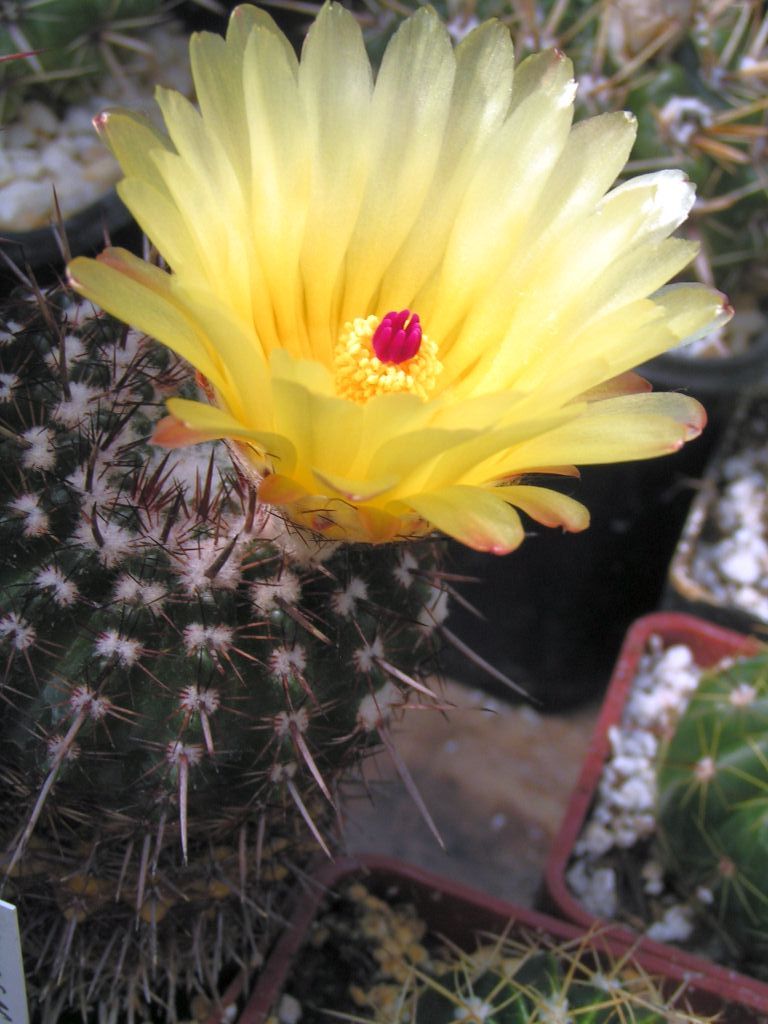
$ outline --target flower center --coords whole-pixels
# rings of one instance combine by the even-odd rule
[[[361,404],[380,394],[406,392],[426,400],[432,390],[443,367],[437,357],[438,347],[422,330],[418,315],[406,310],[387,313],[380,321],[375,315],[344,323],[335,351],[336,387],[338,396],[351,399]]]
[[[379,324],[372,337],[372,346],[376,356],[383,363],[399,364],[410,359],[418,353],[422,339],[422,331],[418,315],[414,314],[409,321],[410,309],[399,312],[389,312]]]

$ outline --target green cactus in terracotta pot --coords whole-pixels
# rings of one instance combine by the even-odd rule
[[[166,393],[190,386],[188,369],[148,340],[62,292],[49,297],[21,298],[4,305],[0,421],[0,541],[4,554],[0,583],[0,730],[0,833],[5,897],[18,905],[31,995],[44,1021],[54,1021],[67,1006],[86,1015],[97,1004],[110,1019],[163,1007],[164,1019],[176,1020],[178,991],[218,997],[226,969],[258,961],[296,871],[331,845],[338,813],[336,784],[382,739],[390,713],[413,693],[428,704],[433,699],[423,676],[434,667],[433,628],[444,613],[444,595],[433,577],[434,549],[430,543],[370,550],[319,542],[261,507],[221,446],[170,454],[147,446]]]
[[[760,964],[768,954],[768,881],[764,867],[768,861],[768,654],[762,653],[706,673],[665,748],[658,767],[658,827],[664,860],[678,891],[699,902],[716,924],[736,955]]]

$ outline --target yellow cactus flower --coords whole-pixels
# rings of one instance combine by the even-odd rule
[[[680,171],[651,173],[613,187],[632,146],[636,124],[628,113],[606,114],[572,126],[575,86],[570,62],[556,50],[529,57],[515,69],[509,32],[494,20],[480,25],[454,48],[439,17],[427,6],[402,24],[374,77],[355,17],[333,2],[318,13],[299,58],[267,13],[247,5],[234,10],[225,40],[208,32],[193,36],[190,51],[200,110],[172,90],[157,90],[167,136],[136,115],[111,110],[95,122],[125,171],[118,192],[171,269],[167,272],[117,248],[70,264],[71,281],[81,293],[169,346],[198,369],[206,402],[172,398],[154,439],[169,447],[224,437],[259,485],[260,499],[282,508],[288,517],[332,539],[378,543],[439,530],[479,550],[508,553],[524,538],[518,509],[543,524],[579,531],[589,523],[582,504],[535,481],[543,474],[575,474],[574,465],[647,458],[675,450],[701,430],[705,416],[699,404],[679,394],[652,394],[631,368],[728,318],[722,295],[695,284],[666,285],[694,256],[690,243],[670,236],[693,204],[693,189]]]

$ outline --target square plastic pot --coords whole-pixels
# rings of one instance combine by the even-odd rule
[[[262,970],[238,1020],[239,1024],[263,1024],[274,1009],[291,972],[300,969],[300,953],[314,919],[321,909],[326,892],[355,879],[362,881],[378,896],[392,896],[413,903],[430,930],[470,950],[478,933],[502,934],[512,923],[528,932],[539,932],[559,942],[577,940],[584,945],[585,956],[615,960],[624,958],[657,979],[663,979],[672,999],[679,998],[682,987],[686,1001],[693,1011],[708,1014],[723,1012],[729,1024],[744,1024],[758,1020],[749,1009],[734,1004],[728,1005],[713,993],[699,988],[696,976],[689,978],[687,972],[647,953],[628,949],[626,936],[616,941],[605,929],[585,929],[577,925],[504,901],[391,858],[378,855],[364,855],[327,864],[312,879],[312,885],[298,897],[295,913]]]
[[[545,880],[548,902],[558,915],[587,929],[602,925],[607,927],[606,934],[618,941],[636,944],[637,951],[666,963],[668,972],[675,977],[688,978],[698,993],[708,993],[725,1005],[739,1005],[752,1012],[757,1020],[768,1013],[768,984],[679,948],[640,936],[624,926],[607,922],[593,916],[568,888],[566,874],[575,844],[589,816],[606,760],[610,754],[609,729],[619,723],[642,657],[652,636],[660,637],[664,647],[679,643],[689,646],[697,664],[707,668],[727,656],[754,653],[760,644],[755,639],[705,620],[677,612],[660,612],[638,619],[628,632],[618,658],[577,784],[568,802],[562,824],[553,842],[545,870]]]

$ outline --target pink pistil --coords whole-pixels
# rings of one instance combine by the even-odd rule
[[[374,353],[382,363],[399,364],[412,358],[418,353],[422,338],[422,331],[418,314],[411,315],[410,310],[406,309],[399,312],[388,312],[373,333],[372,344]]]

